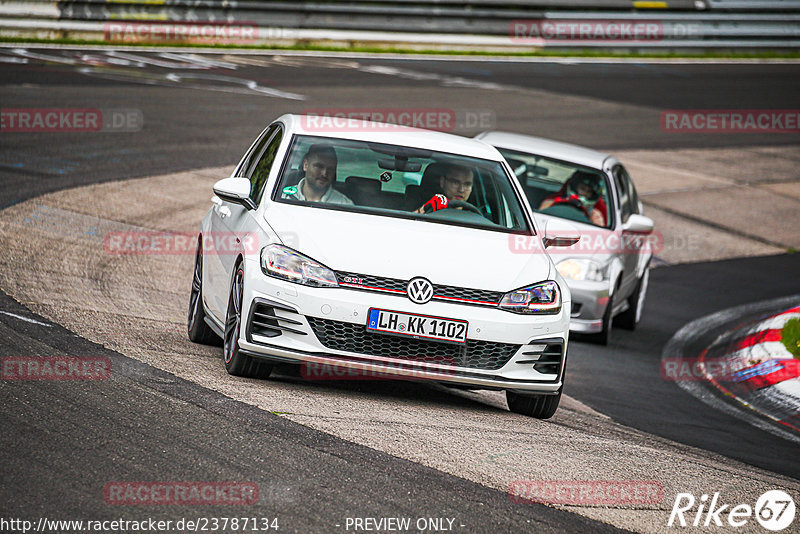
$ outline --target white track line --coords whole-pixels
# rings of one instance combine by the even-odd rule
[[[0,311],[2,314],[13,317],[20,320],[31,323],[48,327],[52,327],[53,325],[45,323],[32,319],[16,314],[9,312],[4,311]]]

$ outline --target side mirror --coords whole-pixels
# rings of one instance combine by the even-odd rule
[[[654,228],[654,223],[652,219],[638,214],[633,214],[629,216],[628,221],[623,225],[622,230],[627,232],[647,234],[651,233]]]
[[[568,247],[577,243],[580,239],[580,231],[573,225],[565,221],[558,219],[551,219],[546,224],[543,242],[545,248],[552,246],[557,247]]]
[[[250,198],[250,182],[247,178],[234,177],[223,179],[214,184],[213,189],[215,194],[223,200],[239,204],[250,210],[255,209],[256,205]]]

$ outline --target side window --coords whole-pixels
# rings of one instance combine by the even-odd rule
[[[279,147],[282,139],[282,130],[279,125],[273,126],[253,153],[251,159],[247,164],[244,176],[250,180],[251,185],[250,198],[257,204],[259,204],[263,193],[263,189],[273,165]]]
[[[614,168],[613,172],[614,180],[620,203],[621,221],[623,224],[628,221],[629,216],[633,213],[632,202],[630,187],[630,182],[624,168],[618,165]]]
[[[630,194],[631,202],[631,207],[632,213],[638,214],[642,214],[642,206],[641,201],[639,198],[632,180],[628,174],[623,170],[623,171],[627,180]]]
[[[240,177],[249,177],[248,171],[252,164],[252,163],[262,151],[265,143],[269,140],[278,126],[276,125],[272,125],[261,134],[256,142],[249,150],[240,164],[235,173],[235,176]]]

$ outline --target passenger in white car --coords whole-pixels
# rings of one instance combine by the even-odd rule
[[[338,160],[335,150],[330,144],[315,144],[310,147],[301,164],[304,176],[297,185],[293,193],[284,193],[282,198],[293,198],[299,200],[336,204],[353,205],[352,200],[332,187],[336,179],[336,172]]]

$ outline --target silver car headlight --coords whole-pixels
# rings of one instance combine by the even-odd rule
[[[606,274],[607,268],[597,262],[587,259],[582,259],[571,258],[560,261],[556,266],[558,272],[566,279],[579,280],[602,281],[606,279]]]
[[[267,275],[292,282],[315,287],[334,287],[338,285],[335,274],[332,270],[317,262],[289,248],[275,244],[271,244],[262,249],[260,258],[262,271]]]
[[[499,308],[508,311],[521,314],[556,314],[560,312],[561,308],[561,293],[558,284],[553,281],[547,281],[530,286],[512,291],[505,294],[498,305]]]

